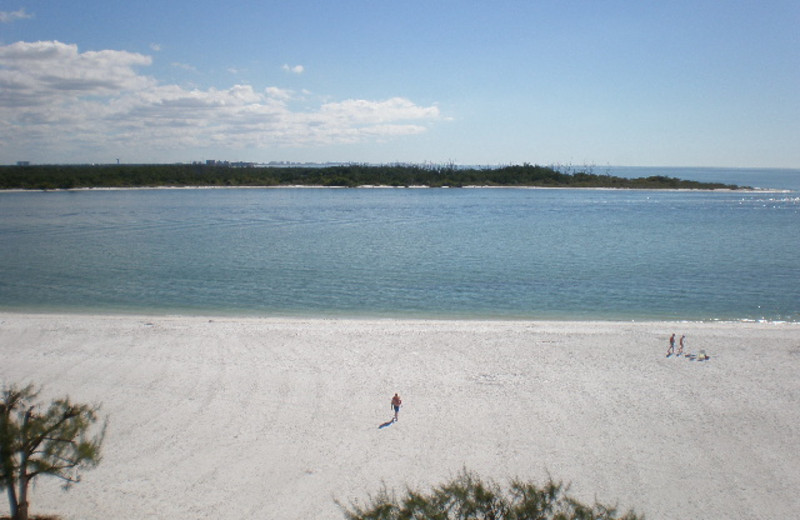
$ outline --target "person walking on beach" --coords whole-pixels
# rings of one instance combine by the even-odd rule
[[[677,356],[681,356],[682,355],[684,351],[685,341],[685,334],[680,337],[679,343],[679,347],[677,352]]]
[[[667,352],[666,357],[668,357],[673,354],[674,354],[675,350],[675,334],[673,333],[670,338],[669,341],[669,347]]]
[[[394,421],[398,421],[398,415],[401,404],[402,406],[402,401],[398,394],[396,393],[395,393],[391,401],[391,406],[394,410]]]

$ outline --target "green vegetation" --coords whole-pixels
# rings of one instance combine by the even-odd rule
[[[356,504],[346,507],[341,505],[347,520],[410,520],[414,519],[447,520],[639,520],[645,518],[630,511],[619,517],[616,508],[598,503],[588,506],[579,502],[566,494],[566,490],[562,483],[551,480],[541,488],[529,483],[513,479],[506,490],[493,482],[485,482],[472,473],[464,471],[461,475],[427,493],[408,490],[401,499],[384,488],[377,496],[371,497],[366,507]]]
[[[39,393],[30,385],[24,388],[13,386],[4,390],[0,399],[0,490],[7,490],[12,520],[28,520],[28,488],[30,483],[40,475],[50,475],[63,480],[65,489],[80,480],[80,471],[96,466],[100,460],[100,451],[105,431],[105,423],[99,433],[91,437],[87,434],[97,420],[97,407],[72,403],[68,397],[52,401],[46,409],[36,401]]]
[[[584,187],[638,189],[740,189],[741,187],[716,183],[703,183],[662,176],[631,179],[585,172],[565,173],[556,168],[527,164],[496,168],[459,168],[452,165],[439,166],[421,165],[359,165],[284,167],[269,167],[192,164],[154,165],[70,165],[0,166],[0,189],[42,190],[84,188],[184,186],[329,186],[354,187],[366,185],[452,187],[475,186],[544,187]]]

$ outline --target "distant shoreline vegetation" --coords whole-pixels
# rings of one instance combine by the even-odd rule
[[[554,187],[577,188],[650,189],[739,190],[751,188],[734,185],[691,181],[661,175],[631,179],[586,171],[564,172],[557,168],[526,163],[494,168],[463,168],[453,165],[374,165],[266,166],[218,164],[89,165],[32,165],[0,166],[0,189],[45,190],[96,188],[193,187],[316,186],[339,187],[382,186],[405,187],[415,186],[444,187],[484,186],[493,187]]]

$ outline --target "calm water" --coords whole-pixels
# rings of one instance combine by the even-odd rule
[[[646,177],[659,175],[703,182],[717,182],[757,188],[800,191],[800,170],[794,169],[765,169],[743,168],[734,169],[718,168],[664,167],[611,167],[593,167],[593,173],[614,175],[629,178]]]
[[[800,193],[757,193],[496,189],[219,189],[0,193],[0,309],[32,311],[202,313],[283,316],[367,316],[463,318],[646,319],[759,319],[800,321]]]

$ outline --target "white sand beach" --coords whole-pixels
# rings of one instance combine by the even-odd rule
[[[542,483],[550,476],[571,483],[571,493],[580,500],[616,503],[653,519],[794,518],[800,510],[800,324],[743,323],[343,320],[0,314],[0,384],[43,384],[45,398],[68,395],[77,402],[99,402],[110,420],[101,464],[67,493],[56,479],[43,478],[32,488],[31,514],[59,514],[65,519],[343,519],[336,501],[362,500],[385,484],[400,491],[407,485],[424,488],[468,469],[501,482],[514,476]],[[704,362],[664,356],[672,332],[687,336],[688,352],[706,351],[712,358]],[[397,391],[404,401],[398,423],[378,428],[392,417],[390,398]],[[9,513],[5,494],[0,502],[0,515]]]

